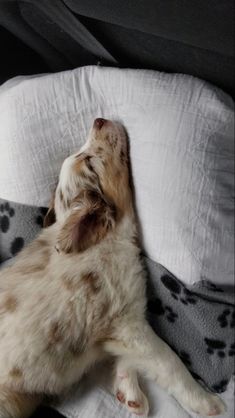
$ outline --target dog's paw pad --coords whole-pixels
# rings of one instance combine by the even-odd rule
[[[116,399],[117,398],[119,402],[124,403],[125,403],[125,398],[124,394],[120,391],[118,391],[116,395]]]
[[[139,408],[141,406],[140,403],[139,403],[135,401],[128,401],[128,406],[132,408]]]
[[[141,392],[136,400],[128,400],[126,401],[126,405],[129,411],[130,412],[136,415],[141,416],[147,417],[148,416],[149,408],[148,401],[144,394]]]

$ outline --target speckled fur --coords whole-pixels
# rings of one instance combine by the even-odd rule
[[[143,372],[167,389],[185,406],[206,415],[214,415],[223,410],[223,404],[217,397],[204,391],[193,379],[182,363],[166,344],[155,335],[145,320],[145,274],[140,258],[138,235],[130,185],[126,137],[121,126],[106,120],[102,126],[95,122],[89,134],[88,140],[80,152],[66,159],[62,167],[58,184],[52,204],[45,222],[48,227],[44,229],[37,239],[17,256],[14,265],[0,272],[0,418],[26,418],[41,400],[43,394],[59,394],[81,378],[90,366],[107,355],[116,356],[114,389],[118,399],[133,413],[148,415],[148,402],[138,386],[136,370]],[[56,222],[50,226],[51,219]]]

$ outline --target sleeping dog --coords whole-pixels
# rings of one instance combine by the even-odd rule
[[[45,220],[45,228],[37,239],[33,242],[16,257],[14,265],[3,270],[0,274],[0,418],[27,418],[43,399],[44,395],[60,394],[79,379],[94,363],[107,357],[113,357],[113,392],[119,401],[132,413],[146,416],[149,410],[147,398],[139,387],[137,372],[143,373],[174,396],[183,407],[205,416],[221,414],[225,409],[223,402],[215,395],[203,389],[193,378],[176,354],[152,330],[145,318],[146,300],[146,277],[140,257],[137,226],[130,180],[127,140],[124,130],[119,124],[100,118],[95,120],[85,144],[80,151],[65,160],[61,170],[58,185]]]

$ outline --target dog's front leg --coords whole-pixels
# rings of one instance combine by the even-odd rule
[[[127,369],[134,368],[144,373],[175,397],[182,406],[202,415],[207,416],[211,416],[220,414],[225,411],[225,406],[218,396],[206,391],[197,383],[179,358],[168,345],[155,334],[147,322],[138,322],[130,324],[122,323],[115,333],[115,339],[106,342],[104,346],[105,350],[112,354],[122,358],[122,367]]]
[[[117,399],[132,413],[142,416],[147,416],[149,409],[148,401],[146,397],[140,388],[139,384],[138,379],[137,371],[133,369],[126,367],[125,361],[123,362],[122,358],[118,358],[115,363],[114,369],[114,373],[112,385],[112,390]]]

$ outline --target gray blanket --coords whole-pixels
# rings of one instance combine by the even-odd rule
[[[226,390],[227,384],[234,372],[235,346],[234,327],[235,329],[234,288],[217,287],[212,283],[203,281],[193,286],[186,286],[162,266],[144,257],[145,262],[148,273],[148,306],[147,315],[153,328],[178,354],[194,376],[205,383],[212,390],[218,393]],[[5,262],[13,257],[27,244],[34,238],[41,229],[46,208],[37,208],[0,200],[0,267],[4,266]]]

